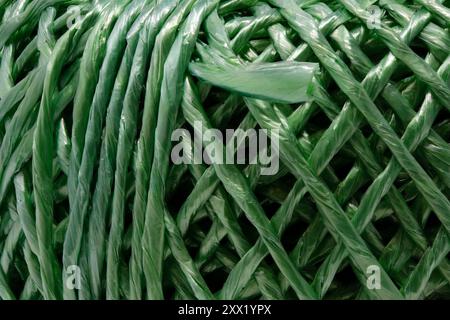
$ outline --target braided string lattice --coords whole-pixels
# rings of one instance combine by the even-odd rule
[[[1,55],[0,78],[0,298],[89,299],[249,299],[417,299],[449,296],[450,206],[450,158],[448,113],[450,109],[450,13],[448,1],[357,1],[231,0],[101,1],[93,3],[78,0],[14,1],[0,0],[0,37]],[[205,129],[264,129],[277,133],[280,164],[276,175],[261,175],[261,164],[196,163],[195,136],[201,135],[198,124]],[[287,74],[283,67],[300,62],[318,66],[308,90],[311,100],[296,105],[290,100],[299,95],[302,80],[275,84],[264,93],[261,88],[272,75],[261,73],[261,79],[252,79],[259,94],[249,94],[239,72],[266,65]],[[181,127],[185,163],[175,164],[171,161],[172,133]],[[243,138],[235,146],[218,141],[215,147],[233,157],[246,142]],[[81,271],[77,290],[69,285],[71,272]],[[375,267],[380,285],[371,289],[368,278]],[[203,149],[213,159],[212,149]],[[374,8],[379,15],[374,24]]]

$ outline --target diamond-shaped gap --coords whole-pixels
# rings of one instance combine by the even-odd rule
[[[307,138],[313,146],[315,144],[323,133],[324,128],[328,128],[332,122],[321,109],[318,109],[310,118],[307,122],[303,129],[301,133],[298,137],[300,138],[304,137],[303,139]]]
[[[384,249],[391,239],[383,238],[382,233],[378,231],[374,224],[370,223],[372,224],[368,224],[362,233],[361,236],[369,249],[375,256],[380,256]],[[394,223],[397,227],[396,231],[393,232],[394,234],[399,231],[401,227],[399,223]]]
[[[301,219],[299,215],[294,212],[292,219],[288,225],[285,229],[281,237],[282,244],[286,251],[288,252],[292,251],[295,247],[297,245],[298,241],[305,231],[308,228],[309,224]]]
[[[170,192],[166,192],[166,203],[170,212],[174,214],[178,213],[178,212],[188,197],[191,193],[194,187],[195,183],[195,178],[191,176],[191,173],[183,168],[176,164],[177,165],[173,165],[169,171],[169,178],[176,178],[179,182],[175,186]]]
[[[193,78],[197,88],[200,100],[213,126],[220,129],[231,128],[236,128],[240,123],[247,112],[242,100],[243,99],[236,96],[231,92],[222,88],[210,85],[209,83],[197,78]]]
[[[382,248],[390,239],[399,226],[393,211],[392,206],[387,197],[385,196],[380,201],[373,213],[372,222],[374,225],[370,227],[367,226],[368,230],[372,229],[369,239],[365,237],[363,231],[363,236],[366,240],[373,239],[368,242],[373,252],[379,252]],[[366,194],[373,181],[366,174],[363,180],[359,180],[345,185],[352,189],[343,191],[344,188],[340,188],[340,194],[339,199],[347,199],[348,203],[342,207],[346,213],[348,218],[351,220],[356,213],[357,215],[362,199],[366,198]],[[392,229],[390,233],[386,233],[382,230],[384,225],[388,226]],[[373,222],[378,222],[382,229],[378,229],[377,224]],[[380,237],[379,233],[387,236],[385,238]],[[377,232],[377,229],[381,231]]]
[[[285,201],[288,195],[291,191],[297,179],[289,172],[284,172],[284,174],[276,179],[271,180],[269,184],[264,183],[258,186],[256,190],[257,195],[263,199],[268,200],[272,202],[277,204],[276,210],[278,210]],[[314,202],[308,199],[307,196],[303,196],[302,200],[297,205],[294,210],[293,219],[299,219],[307,223],[311,222],[314,216],[316,211]]]
[[[280,24],[286,29],[286,33],[287,37],[293,45],[297,47],[301,45],[301,44],[305,42],[302,40],[297,32],[291,28],[287,22],[283,21]]]
[[[328,166],[322,171],[321,176],[322,180],[326,183],[330,190],[334,192],[342,183],[346,178],[349,174],[352,169],[355,165],[356,159],[358,156],[354,150],[349,142],[346,142],[335,154],[329,162]]]
[[[391,214],[393,215],[386,216],[376,220],[372,220],[372,223],[375,228],[375,229],[380,231],[377,235],[381,235],[381,239],[378,239],[382,241],[384,245],[387,245],[392,238],[396,233],[400,227],[394,213]],[[370,228],[368,232],[372,232],[370,230]]]
[[[421,210],[420,214],[425,222],[424,228],[425,234],[428,240],[428,246],[427,250],[432,246],[437,234],[442,226],[438,218],[434,213],[434,212],[426,209],[426,207],[424,211],[424,206],[420,206]],[[404,261],[403,265],[397,268],[399,272],[403,278],[402,285],[404,286],[412,273],[416,268],[427,251],[425,251],[417,249],[412,251],[412,254],[407,261]],[[431,281],[434,275],[435,278],[440,272],[437,267],[433,272]],[[449,254],[447,254],[446,258],[448,263]],[[426,289],[423,291],[426,292]]]
[[[328,231],[325,225],[321,225],[325,228],[325,237],[316,244],[316,248],[312,251],[308,260],[306,263],[302,263],[302,269],[309,270],[315,275],[321,265],[333,249],[337,244],[334,238]],[[316,270],[313,273],[312,270]]]
[[[298,300],[298,297],[295,292],[290,285],[289,282],[281,272],[279,269],[272,256],[268,253],[265,257],[261,264],[263,264],[271,270],[278,284],[283,291],[283,299],[288,300]],[[310,284],[312,279],[311,275],[306,273],[306,271],[300,271],[301,276]],[[287,287],[284,286],[287,284]]]
[[[385,167],[392,158],[392,154],[390,150],[387,146],[384,141],[373,129],[364,119],[360,127],[360,130],[365,138],[365,143],[381,169],[384,169]],[[384,113],[384,117],[391,127],[394,127],[394,131],[397,126],[398,122],[390,110]],[[356,154],[357,159],[361,157],[361,154]],[[368,155],[364,150],[362,155]],[[400,137],[399,133],[396,135]],[[377,108],[378,106],[381,104],[377,104]]]
[[[442,179],[446,178],[439,172],[448,173],[448,165],[445,160],[445,157],[441,157],[440,154],[442,153],[441,148],[447,146],[450,139],[450,126],[445,125],[449,123],[446,119],[450,119],[450,112],[445,108],[441,108],[435,120],[433,125],[433,129],[436,128],[435,133],[439,136],[432,139],[434,140],[438,140],[439,143],[438,148],[435,143],[431,144],[426,142],[421,144],[421,148],[414,154],[424,169],[426,170],[430,177],[439,177]],[[429,162],[433,160],[433,164]],[[448,130],[441,130],[445,128]],[[436,152],[438,149],[439,153]]]
[[[442,223],[434,212],[435,211],[431,211],[427,216],[426,222],[424,227],[425,233],[426,231],[426,236],[429,241],[430,245],[434,240],[436,235],[439,229],[442,225]]]
[[[221,240],[220,244],[215,251],[214,255],[202,266],[201,271],[208,286],[212,292],[216,292],[221,290],[230,273],[232,269],[239,261],[239,257],[235,251],[233,246],[230,242],[227,236]]]
[[[38,35],[32,30],[29,31],[33,32],[28,35],[22,34],[21,37],[25,37],[23,42],[15,42],[15,46],[14,50],[15,56],[13,61],[17,61],[18,57],[25,57],[22,55],[26,48],[29,48],[35,46],[35,42],[33,40]],[[38,61],[40,55],[39,51],[35,50],[36,51],[32,54],[23,67],[20,73],[17,73],[13,82],[18,83],[26,77],[33,69]]]
[[[318,213],[314,200],[308,195],[306,195],[297,207],[292,221],[290,225],[287,229],[282,238],[283,243],[287,249],[291,250],[296,245],[299,238],[309,226],[313,217]],[[329,234],[319,245],[317,249],[312,253],[311,260],[304,268],[311,268],[316,263],[323,259],[335,245],[334,240]],[[298,232],[299,228],[302,229],[300,233]],[[296,239],[294,241],[290,239]],[[286,240],[290,240],[287,243]]]
[[[418,112],[422,106],[425,96],[429,89],[412,73],[411,76],[400,79],[399,80],[396,85],[397,89],[401,92],[402,96],[408,101],[409,107]]]
[[[450,120],[445,118],[439,117],[438,117],[433,128],[437,134],[439,134],[446,142],[450,141]]]
[[[326,92],[328,97],[337,107],[339,112],[348,100],[347,95],[341,90],[339,86],[329,73],[325,68],[321,68],[320,71],[324,73],[320,78],[320,74],[316,76],[324,88]],[[318,103],[321,107],[323,109],[328,107],[327,103],[321,104],[319,100]],[[322,122],[317,122],[319,128],[323,128],[325,127]],[[327,121],[325,118],[318,118],[323,120],[329,122],[330,121],[328,117],[326,117]],[[330,114],[335,114],[336,117],[336,111],[331,110]]]
[[[213,107],[206,109],[210,121],[212,125],[211,129],[215,130],[219,130],[221,140],[225,146],[231,139],[231,135],[237,130],[248,113],[248,111],[243,102],[242,98],[232,94],[228,91],[215,87],[210,87],[206,83],[199,80],[198,85],[199,88],[204,88],[205,93],[203,105],[209,105]],[[185,124],[184,128],[188,129],[194,142],[200,142],[201,137],[194,135],[194,130],[190,124]],[[241,148],[245,152],[245,164],[249,163],[248,155],[249,140],[248,136]],[[203,135],[208,129],[202,124]],[[254,128],[245,128],[243,133],[246,134],[248,129],[256,129]],[[204,146],[202,146],[202,156],[205,150]],[[227,161],[224,154],[223,162]],[[236,165],[236,156],[235,156],[234,162]],[[201,159],[205,162],[205,156]]]
[[[15,261],[10,263],[9,269],[7,274],[5,274],[11,282],[10,284],[10,288],[16,296],[20,296],[25,285],[27,277],[27,269],[26,265],[22,264],[23,265],[18,265],[18,263],[23,263],[24,259],[23,257],[19,262],[15,262],[19,260],[15,258]],[[17,254],[22,255],[21,251]]]
[[[316,248],[310,253],[310,257],[307,263],[303,263],[303,265],[300,270],[302,274],[307,279],[309,283],[313,283],[313,281],[316,277],[319,270],[322,265],[326,260],[332,249],[336,248],[336,242],[332,235],[327,232],[325,237],[319,242],[317,244]],[[345,260],[339,269],[342,270],[347,267]],[[341,285],[345,285],[345,283],[340,280]],[[328,297],[324,297],[327,299],[331,299],[331,295]]]
[[[377,34],[376,28],[378,21],[383,25],[389,25],[392,27],[391,19],[386,17],[381,19],[377,21],[376,18],[370,21],[375,23],[369,26],[366,24],[361,25],[360,21],[356,21],[354,28],[348,28],[349,30],[363,32],[362,41],[359,45],[359,47],[363,52],[370,60],[374,65],[378,64],[391,52],[387,46]],[[360,28],[365,28],[362,30],[357,30]],[[372,12],[375,14],[377,12]]]
[[[282,239],[284,245],[296,265],[298,265],[300,271],[307,281],[312,282],[321,264],[336,244],[334,239],[329,232],[325,229],[324,237],[319,235],[323,233],[313,226],[316,225],[320,228],[326,228],[323,224],[317,224],[319,220],[314,222],[302,220],[304,214],[299,214],[298,211],[308,210],[307,215],[316,220],[320,214],[314,202],[306,196],[297,206],[294,217],[284,233]]]
[[[288,194],[292,186],[295,182],[295,177],[291,173],[284,169],[279,175],[275,176],[268,176],[267,179],[271,183],[266,184],[266,179],[261,175],[260,179],[263,183],[258,184],[255,190],[256,195],[264,200],[265,199],[281,204],[284,200]]]
[[[324,297],[325,300],[356,299],[362,287],[350,263],[349,259],[346,259],[341,266],[339,270],[335,275],[333,280],[330,285],[327,292]]]
[[[411,206],[413,205],[412,202],[413,201],[419,197],[421,197],[421,193],[420,192],[417,188],[416,184],[407,173],[403,170],[402,170],[398,176],[394,184],[398,187],[397,188],[401,193],[404,200]]]
[[[441,130],[440,127],[445,123],[449,124],[450,112],[448,109],[442,107],[435,119],[433,126],[433,128],[437,128],[436,129],[443,139],[448,142],[450,140],[448,136],[449,132],[449,130]]]
[[[244,234],[246,239],[251,245],[255,243],[255,241],[259,238],[259,234],[257,230],[253,224],[247,218],[245,213],[241,211],[241,213],[238,219],[238,222],[240,226],[242,231]]]
[[[363,68],[361,68],[360,53],[358,52],[355,53],[354,50],[348,48],[349,44],[345,41],[344,48],[342,42],[342,34],[337,34],[336,32],[332,32],[328,38],[329,42],[344,63],[345,65],[349,66],[353,76],[357,81],[361,82],[366,75]],[[356,39],[357,36],[360,35],[363,30],[360,26],[356,26],[350,22],[341,27],[345,27],[352,37]],[[349,55],[347,50],[351,50],[351,53]]]
[[[163,290],[165,298],[166,299],[178,298],[179,299],[181,298],[180,293],[185,294],[187,299],[196,299],[192,292],[192,290],[185,276],[181,270],[178,262],[170,255],[164,262],[164,271],[162,275],[163,277]]]
[[[446,278],[442,274],[438,269],[435,269],[431,275],[430,279],[428,283],[423,292],[424,298],[428,300],[448,300],[448,297],[450,297],[450,284]]]
[[[197,82],[198,91],[202,104],[210,119],[215,111],[220,108],[222,104],[226,101],[231,94],[231,92],[218,87],[209,85],[208,83],[202,80],[197,79],[196,84]],[[234,116],[233,116],[230,115],[233,120]],[[233,109],[232,106],[228,108]],[[220,119],[222,121],[224,120]]]

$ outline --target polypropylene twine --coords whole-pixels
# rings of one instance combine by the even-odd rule
[[[450,121],[450,13],[450,1],[384,1],[204,0],[124,1],[42,0],[0,0],[0,57],[0,299],[324,299],[418,299],[450,298],[449,236],[450,226]],[[273,159],[280,160],[276,172],[262,175],[262,163],[226,163],[196,161],[194,141],[199,134],[198,124],[204,129],[236,129],[275,132],[270,144]],[[214,161],[213,150],[233,154],[238,150],[216,141],[211,148],[203,141],[203,149]],[[180,164],[173,162],[173,132],[179,132],[184,157]],[[244,138],[238,144],[251,148]]]

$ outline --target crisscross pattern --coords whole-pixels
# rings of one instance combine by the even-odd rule
[[[425,299],[450,297],[450,203],[449,199],[450,177],[450,10],[448,1],[341,0],[335,1],[255,0],[170,0],[158,1],[0,0],[0,55],[0,299]],[[256,129],[277,132],[279,170],[271,175],[261,175],[261,163],[228,164],[196,162],[195,137],[200,136],[199,123],[205,129]],[[300,78],[292,80],[283,67],[317,66],[307,89]],[[181,128],[185,161],[179,165],[171,161],[172,132]],[[246,139],[231,147],[222,140],[215,146],[233,156]],[[257,70],[256,78],[242,81],[241,74]],[[213,158],[212,150],[203,145],[203,151]],[[304,89],[309,99],[301,98]]]

